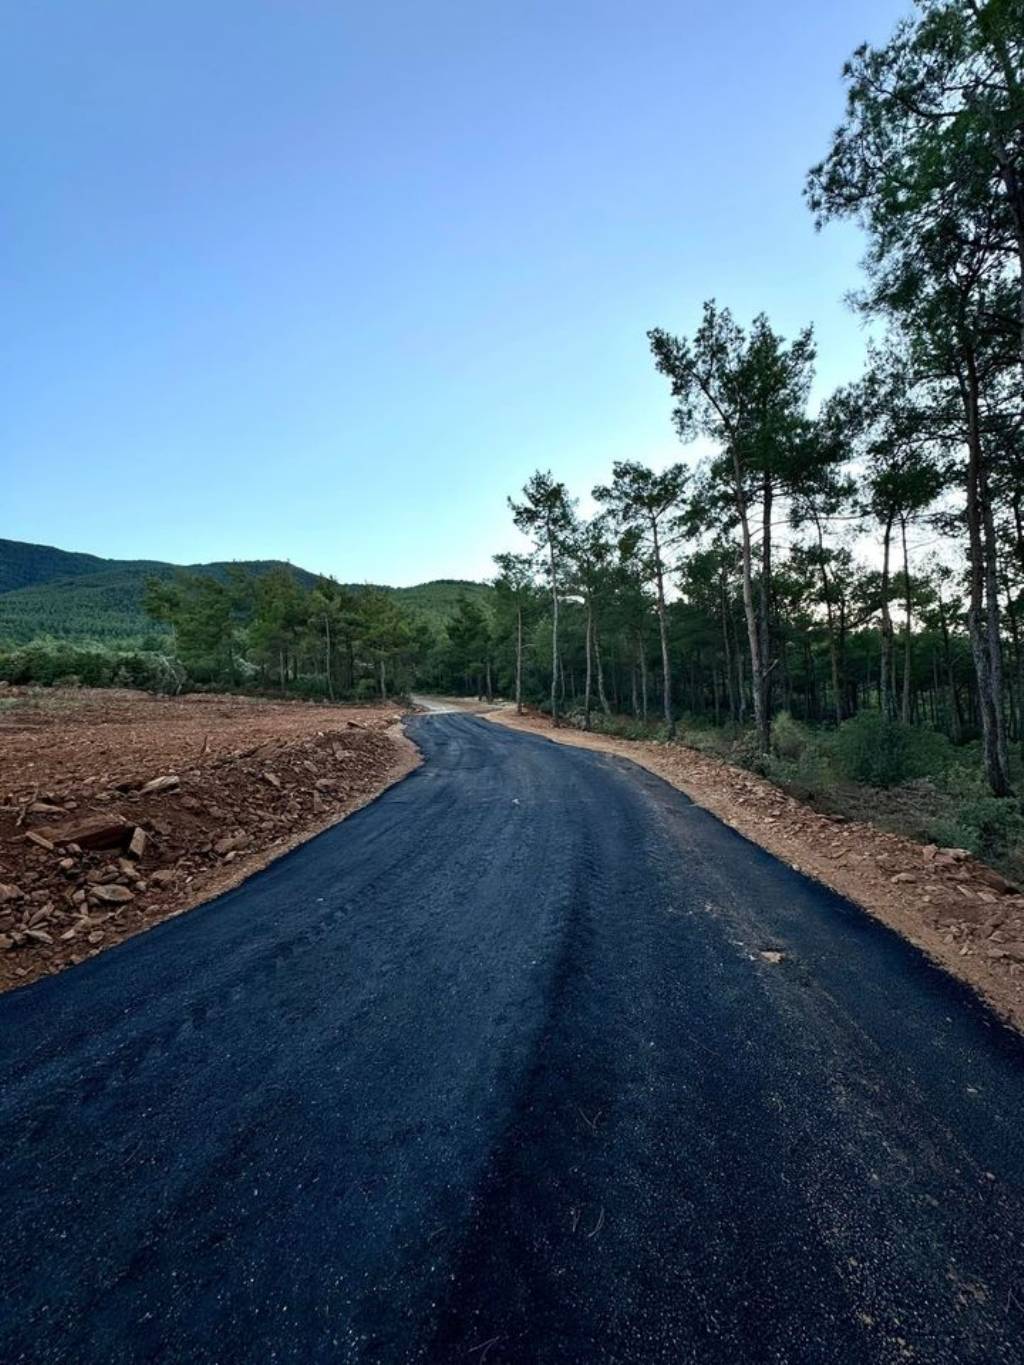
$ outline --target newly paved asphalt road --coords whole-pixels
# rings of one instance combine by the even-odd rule
[[[434,715],[412,723],[428,762],[385,797],[224,897],[64,974],[0,999],[0,1361],[13,1362],[623,1362],[902,1362],[1024,1362],[1024,1048],[912,949],[847,904],[774,861],[650,775],[619,760],[511,732],[469,715]]]

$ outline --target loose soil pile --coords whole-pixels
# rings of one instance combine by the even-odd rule
[[[547,717],[504,710],[487,719],[566,743],[613,753],[646,767],[774,855],[846,896],[924,950],[934,961],[978,991],[1004,1019],[1024,1031],[1024,895],[997,872],[974,860],[963,850],[924,845],[866,824],[820,814],[790,797],[764,779],[682,745],[622,740],[565,728],[556,731]]]
[[[341,707],[212,695],[167,699],[118,690],[3,690],[0,699],[0,990],[17,986],[77,962],[235,885],[267,862],[356,809],[414,767],[419,757],[400,731],[398,711],[384,707]]]

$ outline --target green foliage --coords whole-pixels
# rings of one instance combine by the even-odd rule
[[[965,797],[962,792],[957,793],[956,808],[948,816],[931,821],[927,832],[933,840],[943,846],[964,848],[985,861],[1007,865],[1018,877],[1024,870],[1024,814],[1019,798],[998,798],[983,791],[975,790]],[[977,785],[973,772],[969,779],[973,788]]]
[[[863,712],[843,723],[832,742],[835,765],[840,775],[851,781],[878,788],[887,788],[921,777],[942,774],[953,762],[954,752],[949,740],[936,732],[914,727],[883,717],[877,712]]]
[[[144,650],[120,650],[98,644],[74,645],[54,640],[41,640],[25,646],[0,649],[0,679],[14,685],[36,684],[46,686],[126,687],[159,692],[178,692],[185,682],[186,674],[181,662],[172,655],[162,651]]]
[[[772,743],[774,752],[785,760],[798,761],[812,743],[812,738],[807,728],[796,721],[789,712],[783,711],[775,718],[772,734]]]
[[[593,732],[616,738],[637,741],[655,741],[665,738],[665,728],[662,723],[651,721],[645,722],[637,718],[616,714],[606,715],[600,712],[592,712],[590,719],[590,728]],[[583,728],[585,716],[583,710],[576,709],[566,715],[566,720],[577,728]]]
[[[160,567],[156,562],[146,561],[117,562],[87,554],[64,551],[53,547],[0,539],[0,594],[57,580],[64,580],[106,572],[114,567],[144,574]]]
[[[42,578],[12,590],[0,590],[0,640],[25,643],[43,635],[72,641],[103,640],[124,645],[153,631],[153,622],[145,607],[146,586],[154,581],[173,583],[182,572],[226,585],[238,572],[254,578],[286,571],[303,587],[312,588],[318,579],[303,569],[273,561],[219,562],[194,566],[186,571],[155,561],[95,561],[97,567],[89,571],[89,556],[70,556],[83,562],[73,576]],[[63,563],[64,552],[43,547],[28,547],[47,550],[57,564]],[[4,554],[18,542],[1,542],[0,547]],[[20,556],[13,555],[15,565],[24,565]],[[0,571],[0,581],[9,576],[5,568]]]
[[[399,604],[413,615],[427,621],[435,632],[443,631],[447,623],[455,613],[461,600],[467,599],[486,609],[491,600],[494,592],[489,584],[465,580],[436,580],[408,587],[381,589],[393,596]]]
[[[23,645],[40,638],[63,639],[73,643],[100,641],[122,649],[156,635],[167,649],[170,632],[168,620],[147,610],[154,584],[181,585],[183,573],[190,579],[208,579],[226,589],[240,578],[247,580],[288,576],[304,590],[313,590],[322,579],[304,569],[277,561],[216,562],[184,569],[156,561],[117,561],[70,553],[55,548],[0,540],[0,641]],[[381,588],[414,618],[428,623],[433,636],[443,635],[447,620],[453,615],[461,597],[486,606],[494,595],[490,584],[455,580],[439,580],[404,588]],[[349,592],[362,592],[362,585],[349,585]],[[204,652],[201,642],[196,642],[198,654]],[[209,604],[212,608],[215,592],[211,590]]]

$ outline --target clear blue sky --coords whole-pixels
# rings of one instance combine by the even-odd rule
[[[841,62],[860,40],[885,38],[907,3],[737,0],[531,0],[503,5],[472,0],[368,4],[321,0],[177,0],[164,4],[34,0],[5,7],[2,73],[4,283],[0,436],[4,467],[1,535],[113,556],[178,561],[277,556],[349,580],[404,582],[489,574],[491,553],[515,543],[504,501],[536,466],[551,467],[580,492],[607,474],[613,458],[677,459],[665,390],[650,361],[644,332],[654,324],[690,330],[710,294],[745,318],[763,308],[783,330],[817,324],[822,388],[857,372],[863,338],[841,295],[856,282],[861,243],[849,228],[816,235],[801,198],[803,176],[842,113]]]

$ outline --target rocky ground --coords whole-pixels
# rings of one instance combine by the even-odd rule
[[[923,949],[933,960],[977,990],[1002,1017],[1024,1032],[1024,894],[997,872],[974,860],[963,850],[924,845],[866,824],[823,815],[790,797],[766,780],[682,745],[620,740],[563,727],[555,732],[548,718],[535,713],[520,717],[507,708],[487,719],[569,743],[615,753],[647,767],[777,857],[843,894]]]
[[[283,852],[359,807],[416,764],[416,752],[399,728],[400,713],[393,707],[344,707],[211,695],[166,699],[128,690],[0,690],[0,989],[11,988],[64,968],[229,888]]]

